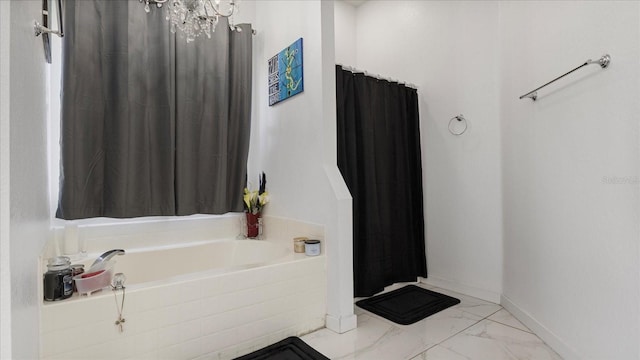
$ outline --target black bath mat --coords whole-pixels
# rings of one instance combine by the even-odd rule
[[[408,285],[399,289],[356,302],[356,305],[362,308],[396,323],[404,325],[409,325],[454,305],[460,303],[460,300],[449,296],[412,285]]]
[[[289,337],[279,342],[266,347],[249,354],[239,357],[233,360],[330,360],[330,359],[318,352],[307,344],[297,337]]]

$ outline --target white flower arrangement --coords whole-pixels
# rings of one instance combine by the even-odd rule
[[[259,176],[259,190],[250,190],[247,188],[244,189],[244,196],[243,196],[245,211],[254,214],[259,214],[264,206],[269,202],[269,198],[268,193],[266,190],[266,176],[263,171]]]

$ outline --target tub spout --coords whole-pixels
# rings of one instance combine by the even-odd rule
[[[91,268],[103,262],[106,262],[116,255],[123,255],[125,254],[125,250],[119,249],[114,249],[106,252],[99,256],[95,262],[91,265]]]

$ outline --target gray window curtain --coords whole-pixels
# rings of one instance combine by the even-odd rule
[[[65,5],[65,35],[63,42],[60,197],[56,217],[66,219],[101,217],[121,218],[162,215],[217,214],[242,210],[242,191],[245,186],[250,127],[252,42],[250,25],[241,25],[243,32],[231,32],[223,18],[210,39],[202,38],[188,44],[180,37],[170,33],[164,12],[155,8],[148,15],[137,0],[66,0]]]

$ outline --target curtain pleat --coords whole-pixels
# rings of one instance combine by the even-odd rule
[[[61,165],[60,192],[57,217],[67,219],[98,217],[122,218],[161,215],[183,215],[195,213],[222,213],[242,210],[241,196],[246,174],[246,155],[248,151],[251,91],[231,93],[230,62],[240,62],[236,67],[244,71],[241,81],[248,81],[247,89],[251,88],[251,30],[247,25],[242,33],[231,33],[223,18],[210,40],[205,38],[189,43],[171,33],[163,11],[145,12],[138,1],[66,0],[65,5],[65,36],[63,40],[63,60],[61,106]],[[238,36],[243,38],[244,50],[228,50],[234,45],[229,40]],[[233,148],[229,148],[227,139],[234,135]],[[229,157],[229,150],[238,152]],[[239,106],[244,109],[230,111]]]
[[[233,32],[224,24],[219,24],[211,39],[197,42],[198,46],[178,40],[176,45],[178,53],[176,87],[177,119],[176,126],[176,203],[178,216],[197,213],[220,214],[232,211],[242,211],[243,207],[241,194],[245,185],[249,138],[251,100],[251,62],[243,60],[251,57],[251,28],[245,25],[242,32]]]
[[[417,90],[397,84],[344,70],[337,65],[336,73],[338,166],[353,197],[354,267],[354,296],[370,296],[397,282],[414,281],[420,276],[427,277],[425,246],[421,154]]]

